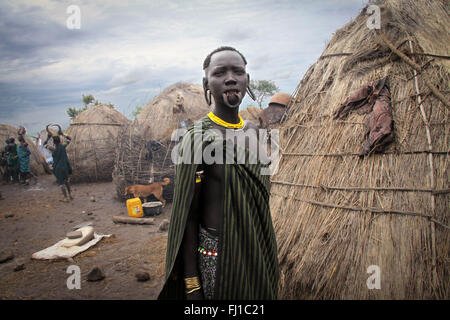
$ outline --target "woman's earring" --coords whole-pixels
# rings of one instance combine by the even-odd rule
[[[250,98],[254,101],[256,101],[255,95],[254,94],[250,88],[251,87],[247,86],[247,90],[246,90]]]
[[[207,95],[208,90],[205,89],[204,91],[204,95],[205,101],[206,101],[208,105],[210,105],[210,101],[208,99],[208,93]]]
[[[211,97],[211,92],[209,89],[205,91],[205,98],[208,105],[210,106],[212,102]]]

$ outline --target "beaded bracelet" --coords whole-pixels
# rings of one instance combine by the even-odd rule
[[[216,256],[218,255],[216,251],[214,250],[206,250],[206,249],[202,247],[198,247],[198,252],[205,255],[212,256]]]

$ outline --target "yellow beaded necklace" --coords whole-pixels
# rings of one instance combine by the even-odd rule
[[[225,127],[228,128],[238,129],[243,128],[244,124],[244,122],[241,116],[239,115],[240,122],[236,124],[232,124],[225,121],[221,119],[211,112],[208,115],[208,116],[211,120],[217,124]]]

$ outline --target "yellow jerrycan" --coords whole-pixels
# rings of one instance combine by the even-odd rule
[[[128,199],[126,203],[127,205],[128,215],[131,217],[137,217],[135,218],[143,217],[144,213],[143,212],[142,203],[140,199],[141,198],[131,198],[133,199]]]

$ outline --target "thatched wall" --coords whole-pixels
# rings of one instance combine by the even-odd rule
[[[50,174],[51,170],[44,157],[31,139],[25,136],[25,140],[28,144],[28,148],[29,148],[31,152],[30,159],[30,169],[33,174],[36,175]],[[18,128],[8,125],[4,124],[0,124],[0,145],[3,151],[6,145],[5,140],[10,137],[14,137],[17,145],[19,143],[18,138]]]
[[[67,153],[73,169],[73,173],[71,176],[71,182],[111,181],[114,167],[116,146],[119,133],[123,126],[127,126],[130,122],[123,114],[111,107],[103,105],[98,105],[90,108],[82,112],[74,119],[65,133],[72,138],[71,142],[67,148]]]
[[[171,153],[174,145],[171,141],[161,142],[146,139],[140,132],[139,128],[132,125],[124,129],[123,134],[118,141],[116,152],[115,165],[113,175],[113,181],[115,185],[118,198],[124,200],[128,198],[124,196],[124,190],[126,186],[137,184],[147,185],[154,182],[161,182],[165,177],[170,178],[170,183],[163,187],[163,197],[166,201],[171,202],[173,198],[174,180],[175,169],[171,159]]]
[[[287,119],[282,126],[282,155],[278,173],[272,177],[271,207],[278,243],[281,281],[279,291],[281,299],[449,299],[449,255],[450,249],[449,222],[449,92],[450,20],[442,1],[397,1],[386,1],[381,7],[381,31],[367,29],[365,10],[354,20],[336,32],[320,58],[310,67],[294,93],[295,101],[290,107]],[[350,92],[385,76],[389,79],[393,113],[395,140],[381,153],[359,158],[365,134],[364,115],[353,113],[343,120],[334,120],[333,114]],[[381,273],[381,288],[370,290],[367,285],[368,278],[367,267],[377,265]],[[392,51],[382,36],[422,68],[415,72],[411,64]]]
[[[118,143],[113,179],[118,197],[125,200],[124,192],[125,186],[136,184],[148,184],[161,181],[166,177],[171,179],[170,185],[164,186],[163,196],[168,202],[172,202],[174,183],[174,165],[171,158],[171,152],[176,143],[170,140],[174,129],[182,127],[182,122],[193,122],[206,115],[211,110],[204,100],[203,88],[197,85],[186,83],[177,83],[165,89],[145,106],[134,122],[125,128]],[[182,95],[184,112],[178,112],[176,105],[177,95]]]

